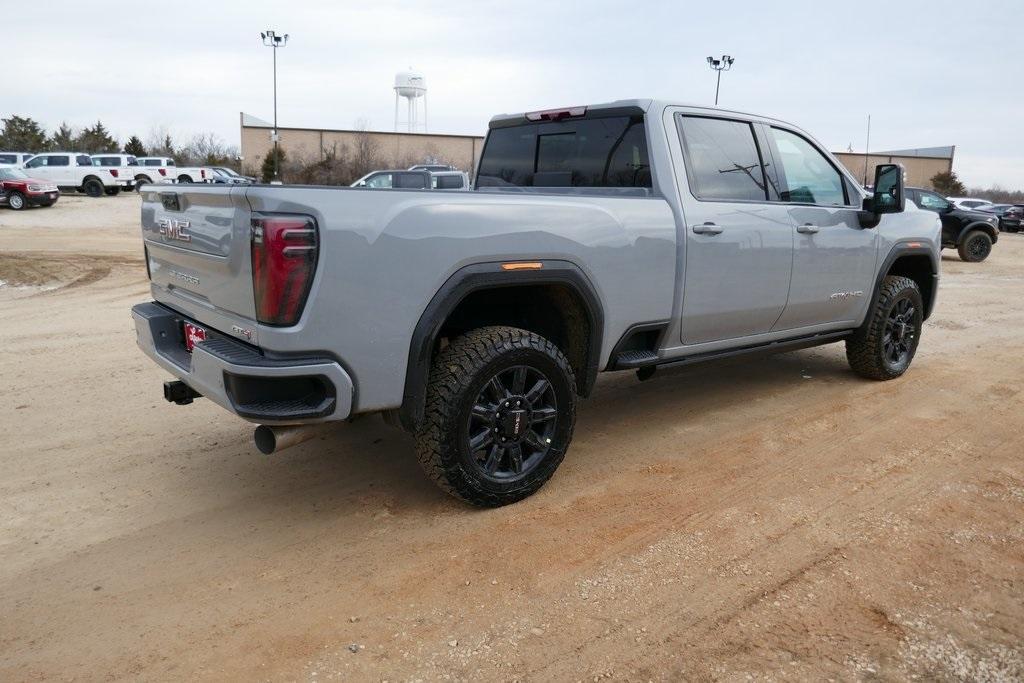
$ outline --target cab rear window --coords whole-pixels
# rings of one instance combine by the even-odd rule
[[[652,184],[643,116],[613,116],[565,121],[532,123],[490,130],[479,167],[478,182],[479,186],[560,187],[631,187],[650,188]]]

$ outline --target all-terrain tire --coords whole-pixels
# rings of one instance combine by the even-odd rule
[[[863,325],[846,342],[846,353],[849,364],[853,371],[867,379],[888,380],[901,376],[909,367],[916,352],[922,330],[924,309],[922,295],[917,285],[912,279],[901,276],[887,276],[883,281],[876,301]]]
[[[103,196],[104,192],[104,187],[101,181],[96,178],[88,178],[83,184],[82,189],[84,193],[91,197],[96,198]]]
[[[13,210],[24,210],[27,206],[27,202],[25,196],[21,193],[17,191],[12,191],[7,198],[7,206]]]
[[[991,237],[983,231],[979,230],[972,230],[963,238],[958,246],[958,252],[962,260],[966,262],[979,262],[983,261],[990,255],[993,243]]]
[[[562,461],[572,438],[576,410],[575,375],[563,352],[550,341],[534,333],[519,328],[496,326],[476,329],[452,340],[435,358],[428,381],[424,417],[416,432],[416,455],[428,476],[444,491],[471,504],[483,507],[496,507],[519,501],[537,491],[553,474]],[[481,449],[474,450],[471,443],[479,443],[493,430],[491,440]]]

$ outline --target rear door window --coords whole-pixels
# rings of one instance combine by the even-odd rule
[[[687,158],[687,175],[691,191],[697,199],[727,201],[767,201],[767,196],[764,169],[751,122],[696,116],[680,116],[680,123],[683,142]]]
[[[533,123],[493,129],[489,132],[478,175],[478,185],[485,186],[556,187],[639,187],[650,188],[652,184],[643,116],[613,116],[587,119]]]
[[[394,187],[408,189],[423,189],[427,188],[428,176],[426,173],[420,173],[397,173],[394,177]]]
[[[92,161],[90,156],[84,155],[78,155],[76,158],[76,162],[77,166],[93,166]]]
[[[9,154],[0,154],[0,163],[12,164],[17,162],[17,155]]]
[[[444,176],[436,176],[434,179],[435,183],[434,187],[437,189],[459,189],[464,188],[463,177],[454,175],[450,176],[446,175]]]

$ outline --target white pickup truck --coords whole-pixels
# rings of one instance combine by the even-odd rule
[[[211,169],[204,167],[181,167],[177,166],[174,159],[169,157],[137,157],[139,165],[158,174],[159,177],[145,173],[154,182],[161,182],[164,177],[178,183],[210,182],[213,178],[213,173]]]
[[[166,179],[141,166],[134,155],[113,153],[107,154],[92,154],[91,156],[94,166],[116,170],[118,177],[131,180],[130,186],[123,189],[130,190],[142,185],[163,182],[171,183],[171,179]]]
[[[94,166],[90,155],[71,152],[48,152],[34,156],[21,166],[28,171],[30,176],[53,182],[63,191],[80,191],[92,197],[101,197],[104,193],[115,194],[128,185],[128,179],[120,176],[116,169],[98,167]]]

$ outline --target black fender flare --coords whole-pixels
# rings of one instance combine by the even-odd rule
[[[498,262],[471,264],[460,269],[450,276],[435,294],[422,313],[414,330],[410,344],[403,398],[398,416],[404,429],[414,432],[423,417],[427,384],[434,348],[443,324],[455,308],[472,292],[487,289],[545,284],[563,284],[571,287],[584,303],[589,325],[589,340],[584,371],[577,380],[579,394],[586,396],[592,390],[598,371],[604,328],[604,314],[601,302],[592,283],[579,266],[565,260],[540,260],[540,268],[507,270]]]
[[[924,320],[931,316],[937,294],[940,269],[939,256],[936,251],[919,241],[910,240],[898,242],[892,246],[877,272],[876,280],[865,318],[865,324],[870,316],[871,307],[878,298],[884,278],[888,275],[892,267],[900,257],[915,255],[926,255],[929,260],[933,284],[930,295],[925,302]]]
[[[961,229],[955,242],[959,246],[967,234],[974,230],[981,230],[989,235],[994,243],[998,240],[998,227],[984,221],[979,220],[971,223]]]

